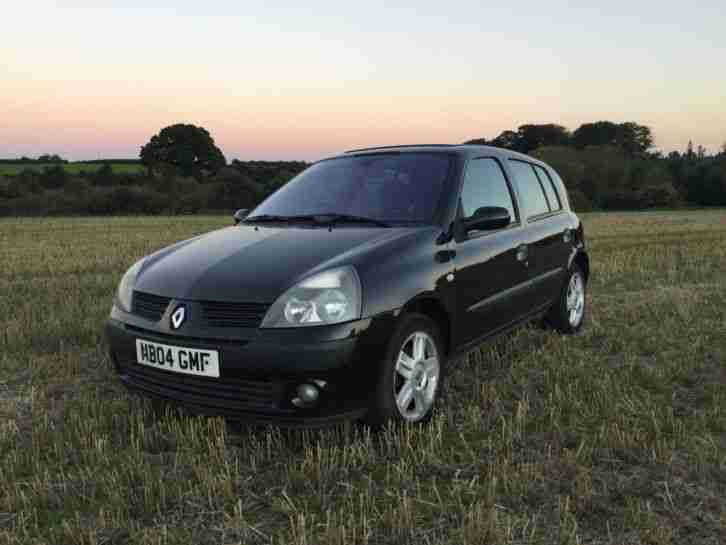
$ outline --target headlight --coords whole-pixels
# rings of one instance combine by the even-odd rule
[[[126,312],[131,312],[131,306],[132,294],[138,273],[143,263],[143,258],[130,267],[124,275],[121,280],[118,287],[116,297],[116,301],[119,307]]]
[[[360,318],[361,310],[361,290],[359,278],[353,267],[347,266],[316,274],[302,281],[288,290],[271,306],[261,324],[262,328],[288,327],[297,327],[340,323]]]

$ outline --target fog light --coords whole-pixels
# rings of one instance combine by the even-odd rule
[[[298,407],[310,407],[317,403],[320,393],[319,389],[316,385],[304,383],[299,385],[296,392],[297,396],[292,401],[293,404]]]

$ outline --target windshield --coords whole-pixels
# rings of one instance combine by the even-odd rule
[[[444,154],[426,153],[406,153],[402,154],[380,154],[345,157],[322,161],[311,166],[264,201],[246,219],[251,220],[258,216],[300,216],[337,214],[369,218],[385,222],[431,222],[436,211],[450,164],[450,157]]]

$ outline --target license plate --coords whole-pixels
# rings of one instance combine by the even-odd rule
[[[214,377],[219,377],[219,357],[217,351],[209,350],[203,350],[167,345],[136,339],[137,362],[140,364],[168,371],[187,374]]]

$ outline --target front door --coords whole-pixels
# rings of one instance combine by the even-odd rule
[[[512,220],[509,226],[495,231],[472,231],[459,235],[454,243],[455,263],[458,334],[457,344],[465,344],[485,335],[494,332],[527,313],[526,289],[528,277],[526,255],[521,252],[525,240],[514,195],[497,158],[479,158],[469,162],[463,182],[459,203],[459,219],[471,217],[479,207],[499,206],[508,209]]]

